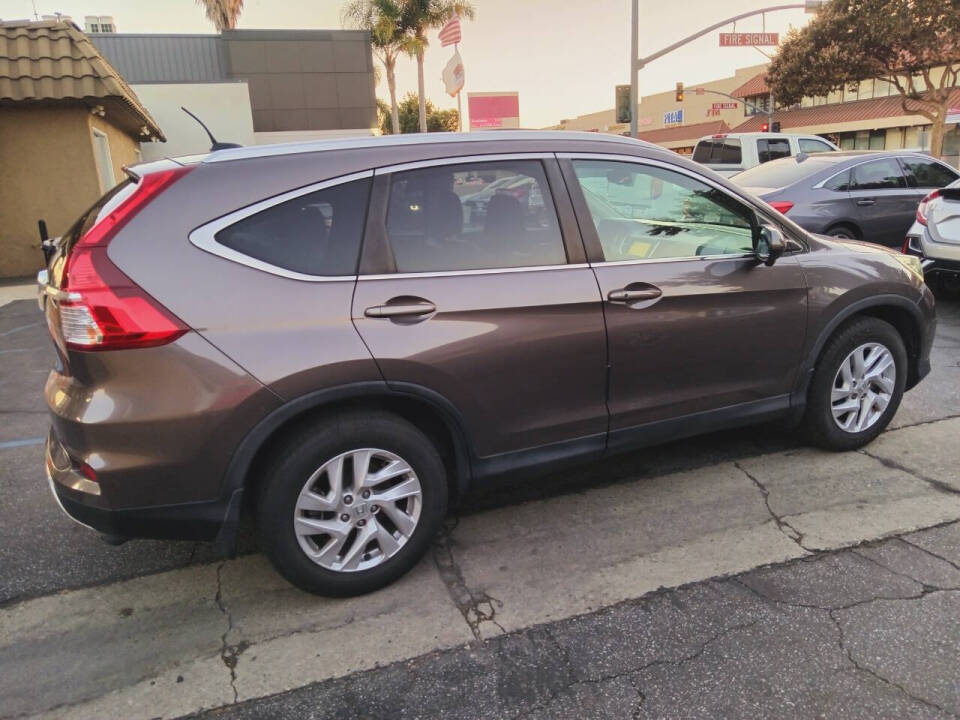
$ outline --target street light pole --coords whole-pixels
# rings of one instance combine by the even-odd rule
[[[630,75],[631,80],[630,103],[630,137],[637,138],[638,134],[638,70],[637,61],[639,49],[638,11],[639,7],[639,0],[631,0],[632,4],[631,21],[631,52]]]
[[[638,72],[648,63],[665,55],[699,38],[708,33],[742,19],[770,12],[785,10],[802,9],[809,13],[816,13],[829,0],[806,0],[806,2],[772,6],[746,12],[726,19],[716,23],[643,58],[638,58],[638,0],[632,0],[631,57],[631,101],[632,105],[631,122],[631,137],[637,138],[636,106],[639,99],[638,94]]]

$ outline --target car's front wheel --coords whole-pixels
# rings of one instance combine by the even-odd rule
[[[355,595],[379,589],[405,574],[424,555],[446,512],[447,488],[443,462],[430,440],[414,426],[395,415],[379,412],[353,412],[312,424],[285,442],[276,452],[259,493],[257,521],[262,548],[280,573],[295,585],[311,593],[332,596]]]
[[[859,448],[875,439],[889,423],[899,406],[903,394],[907,371],[907,354],[902,338],[893,326],[879,318],[861,317],[845,325],[827,342],[816,367],[809,391],[804,427],[809,438],[816,444],[829,449],[844,450]]]

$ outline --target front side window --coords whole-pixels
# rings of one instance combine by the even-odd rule
[[[907,176],[911,187],[928,188],[941,188],[946,186],[957,179],[957,175],[938,163],[917,158],[900,158],[907,171]]]
[[[758,158],[760,163],[765,163],[769,161],[785,157],[789,157],[791,154],[789,140],[780,138],[782,139],[761,139],[757,141],[758,147]]]
[[[437,166],[392,174],[385,231],[394,256],[397,272],[406,273],[507,268],[566,264],[567,258],[549,187],[541,163],[535,159]]]
[[[852,185],[851,189],[856,191],[869,190],[894,189],[906,187],[906,183],[897,160],[893,158],[887,158],[862,164],[853,168]]]
[[[273,266],[303,274],[319,276],[355,275],[370,186],[369,178],[340,184],[296,197],[249,216],[217,232],[214,238],[218,244]]]
[[[827,143],[820,140],[806,138],[802,138],[798,141],[800,151],[809,154],[824,152],[829,152],[833,150]]]
[[[605,261],[675,259],[711,255],[752,253],[753,212],[729,194],[686,175],[659,167],[623,162],[599,160],[575,160],[574,168],[599,238]]]

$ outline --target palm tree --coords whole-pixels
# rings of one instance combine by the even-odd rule
[[[208,19],[212,21],[217,31],[221,32],[226,29],[231,29],[235,28],[237,20],[243,8],[243,4],[244,0],[197,0],[197,4],[205,8]]]
[[[383,65],[386,71],[390,103],[391,122],[394,134],[399,134],[399,118],[396,94],[396,80],[395,71],[397,58],[401,52],[408,52],[412,45],[411,38],[400,25],[401,15],[401,4],[399,0],[349,0],[342,13],[342,23],[369,31],[375,56]]]
[[[424,53],[428,43],[426,34],[429,29],[440,27],[455,15],[471,19],[475,17],[475,9],[468,0],[401,0],[402,9],[400,24],[410,39],[406,49],[407,53],[417,58],[418,72],[419,122],[421,132],[427,131],[424,71]]]

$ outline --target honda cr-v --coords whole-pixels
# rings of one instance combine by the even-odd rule
[[[540,472],[675,438],[778,418],[795,422],[812,442],[837,450],[856,448],[878,436],[896,411],[902,395],[928,372],[935,311],[916,258],[869,245],[814,237],[735,185],[671,152],[628,139],[593,134],[509,132],[365,139],[220,150],[192,163],[165,161],[133,167],[129,179],[92,206],[61,239],[41,280],[41,299],[59,358],[44,391],[52,416],[45,464],[54,496],[71,517],[112,536],[211,539],[232,545],[242,507],[253,508],[263,549],[285,577],[310,592],[344,596],[379,588],[407,571],[426,550],[450,505],[471,484],[505,473]]]

